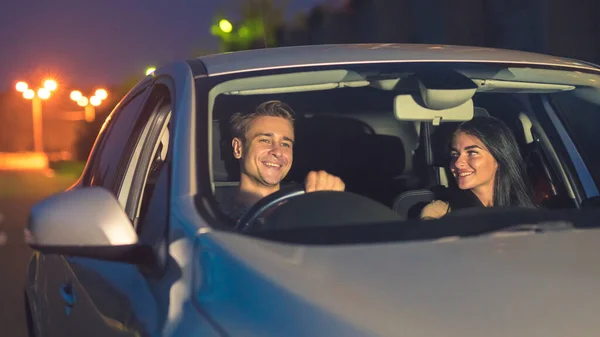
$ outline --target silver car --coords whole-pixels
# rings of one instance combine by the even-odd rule
[[[331,45],[264,49],[207,56],[166,65],[142,80],[119,102],[102,127],[81,178],[70,189],[40,202],[32,208],[25,239],[35,251],[28,267],[26,301],[32,336],[393,336],[597,336],[600,329],[600,265],[597,260],[600,242],[598,188],[600,181],[600,66],[581,61],[516,51],[440,45],[383,45]],[[419,208],[435,198],[435,190],[452,184],[441,143],[446,128],[479,115],[495,116],[511,127],[518,139],[540,209],[486,209],[424,222],[418,219]],[[287,102],[296,112],[294,163],[285,183],[301,183],[310,170],[324,170],[344,179],[346,192],[303,193],[302,188],[286,187],[260,201],[237,222],[227,217],[221,208],[237,191],[240,167],[233,156],[227,122],[233,112],[249,112],[261,102],[275,98]]]

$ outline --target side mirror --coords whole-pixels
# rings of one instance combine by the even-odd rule
[[[132,263],[138,264],[143,263],[146,249],[138,244],[138,238],[131,222],[113,195],[105,189],[98,187],[78,188],[52,196],[38,203],[32,208],[27,229],[25,233],[26,242],[30,247],[43,253],[50,253]]]

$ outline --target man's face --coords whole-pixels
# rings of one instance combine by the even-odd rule
[[[243,141],[238,138],[234,138],[232,142],[235,157],[240,160],[242,174],[247,176],[255,182],[261,185],[271,187],[278,186],[281,180],[286,176],[290,169],[293,161],[294,130],[290,122],[284,118],[278,117],[262,116],[255,119],[251,122],[247,132]]]

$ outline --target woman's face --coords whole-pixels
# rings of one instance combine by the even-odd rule
[[[467,189],[484,191],[493,193],[493,186],[496,172],[498,168],[498,163],[479,138],[460,132],[454,136],[451,152],[452,161],[450,167],[460,189]]]

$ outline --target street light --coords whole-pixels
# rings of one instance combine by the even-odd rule
[[[24,98],[32,101],[33,138],[34,144],[34,152],[44,152],[43,143],[43,135],[42,130],[43,126],[42,117],[42,100],[45,100],[51,97],[51,92],[57,89],[57,83],[53,80],[46,80],[43,84],[43,86],[37,89],[37,92],[30,88],[26,82],[20,81],[16,83],[15,87],[18,92],[21,92]]]
[[[57,89],[57,82],[53,80],[49,79],[44,82],[44,88],[45,88],[50,91],[53,91]]]
[[[80,91],[74,90],[76,91],[72,91],[70,95],[71,100],[76,101],[77,101],[82,97],[82,93]]]
[[[146,73],[146,77],[147,76],[155,72],[156,70],[156,68],[154,67],[148,67],[146,70],[145,75]]]
[[[51,93],[50,92],[48,89],[44,88],[39,88],[37,94],[41,99],[45,100],[49,98]]]
[[[98,96],[92,96],[91,98],[90,96],[89,102],[91,105],[95,107],[100,105],[102,101]]]
[[[107,91],[104,89],[97,89],[95,92],[95,96],[99,97],[101,101],[107,98]]]
[[[28,88],[28,84],[25,82],[21,81],[16,84],[16,90],[19,92],[25,92]]]
[[[230,21],[229,21],[225,19],[221,19],[219,22],[219,27],[224,33],[228,33],[232,32],[233,28],[233,26]]]
[[[101,88],[94,91],[94,95],[89,98],[82,95],[81,91],[75,90],[71,92],[70,97],[75,102],[80,106],[85,108],[84,113],[84,119],[88,122],[94,121],[95,117],[95,107],[99,106],[103,101],[103,100],[107,98],[108,94],[106,90]]]
[[[82,107],[83,107],[87,106],[89,101],[87,97],[83,96],[77,100],[77,104]]]
[[[23,97],[26,99],[33,99],[35,96],[35,91],[34,91],[31,89],[26,89],[23,93]]]

